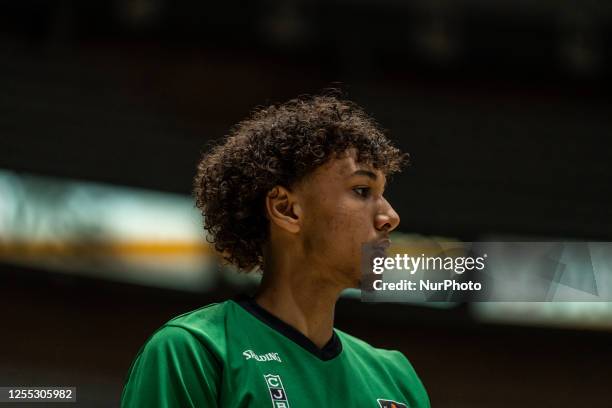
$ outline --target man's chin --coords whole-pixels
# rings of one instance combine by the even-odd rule
[[[381,279],[381,276],[373,273],[368,273],[370,274],[365,274],[361,276],[358,280],[358,285],[356,288],[366,292],[372,292],[375,290],[374,289],[373,285],[375,280],[380,279]]]

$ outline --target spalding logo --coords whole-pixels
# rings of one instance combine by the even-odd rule
[[[257,355],[254,351],[249,349],[250,350],[246,350],[242,353],[246,360],[254,359],[257,361],[272,361],[283,362],[278,354],[279,353],[274,352],[263,354]]]

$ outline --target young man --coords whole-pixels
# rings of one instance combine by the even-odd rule
[[[224,141],[202,156],[195,181],[194,195],[204,217],[204,225],[217,250],[228,261],[247,272],[258,268],[264,273],[257,295],[210,305],[174,318],[153,334],[141,349],[130,369],[122,396],[122,407],[273,407],[280,408],[341,407],[430,407],[429,399],[422,384],[408,360],[398,351],[378,349],[333,327],[335,305],[343,289],[360,287],[362,244],[387,247],[389,233],[399,225],[399,216],[383,196],[387,176],[399,170],[406,156],[390,143],[372,119],[353,103],[328,95],[295,100],[258,110],[248,119],[238,124]]]

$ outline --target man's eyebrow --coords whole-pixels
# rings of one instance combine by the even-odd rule
[[[350,177],[355,176],[365,176],[373,180],[373,181],[377,181],[378,178],[376,174],[373,172],[367,170],[363,170],[361,169],[356,171],[350,175]],[[386,180],[385,182],[385,187],[386,185]]]
[[[365,176],[370,178],[375,181],[377,180],[377,175],[374,173],[370,171],[366,170],[357,170],[349,176]]]

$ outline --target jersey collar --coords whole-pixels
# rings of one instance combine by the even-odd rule
[[[307,337],[295,328],[287,323],[283,321],[257,304],[253,298],[246,295],[239,295],[233,300],[252,315],[273,329],[302,347],[321,360],[326,361],[333,359],[341,353],[342,349],[342,345],[334,329],[332,336],[328,342],[320,349]]]

